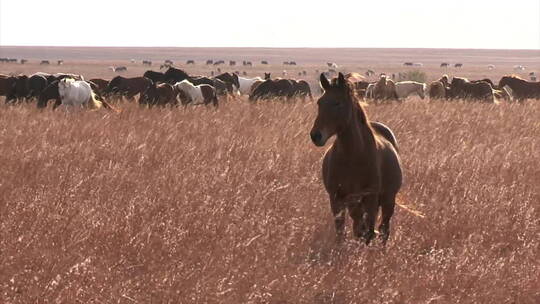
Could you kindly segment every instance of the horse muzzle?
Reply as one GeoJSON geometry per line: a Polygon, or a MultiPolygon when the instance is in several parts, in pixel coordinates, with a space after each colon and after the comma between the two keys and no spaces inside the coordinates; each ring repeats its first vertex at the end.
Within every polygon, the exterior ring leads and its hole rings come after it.
{"type": "Polygon", "coordinates": [[[311,132],[310,135],[312,141],[316,146],[321,147],[325,145],[326,140],[323,135],[320,131],[316,130],[311,132]]]}

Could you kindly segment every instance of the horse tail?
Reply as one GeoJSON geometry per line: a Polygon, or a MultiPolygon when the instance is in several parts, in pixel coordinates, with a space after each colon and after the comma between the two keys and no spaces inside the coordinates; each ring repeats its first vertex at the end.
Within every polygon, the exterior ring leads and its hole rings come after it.
{"type": "Polygon", "coordinates": [[[104,100],[101,96],[92,91],[92,102],[94,105],[101,104],[105,109],[113,111],[117,113],[120,113],[121,111],[112,105],[108,102],[104,100]]]}
{"type": "Polygon", "coordinates": [[[106,101],[105,100],[101,100],[101,102],[104,108],[108,109],[109,110],[113,111],[117,113],[119,113],[122,111],[118,109],[106,101]]]}
{"type": "Polygon", "coordinates": [[[91,108],[98,109],[103,105],[102,101],[100,100],[96,94],[92,91],[91,92],[91,97],[90,95],[89,105],[91,108]]]}

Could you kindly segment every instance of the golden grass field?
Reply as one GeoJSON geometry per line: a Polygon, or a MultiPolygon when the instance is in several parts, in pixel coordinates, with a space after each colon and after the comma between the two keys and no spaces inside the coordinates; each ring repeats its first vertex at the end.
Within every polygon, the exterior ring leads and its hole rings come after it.
{"type": "MultiPolygon", "coordinates": [[[[207,107],[144,109],[126,102],[118,105],[122,113],[103,111],[38,111],[33,104],[0,107],[0,303],[9,303],[445,303],[540,303],[540,193],[538,189],[540,178],[540,101],[530,100],[523,104],[492,105],[463,102],[439,102],[410,98],[401,104],[370,105],[366,108],[371,119],[383,122],[393,129],[399,142],[405,181],[397,201],[426,215],[422,218],[398,206],[392,221],[392,234],[385,249],[377,242],[367,247],[352,237],[349,219],[347,240],[342,247],[335,246],[333,221],[320,173],[324,148],[314,147],[308,135],[317,111],[315,103],[274,101],[251,104],[243,98],[222,104],[218,109],[207,107]]],[[[94,57],[78,52],[62,66],[14,65],[0,64],[0,73],[30,73],[38,70],[76,72],[92,77],[113,78],[106,67],[123,61],[99,62],[105,51],[98,48],[94,57]]],[[[479,63],[464,67],[462,74],[481,79],[486,73],[496,80],[516,64],[532,66],[538,55],[496,51],[492,62],[502,71],[488,71],[479,63]]],[[[397,59],[395,65],[372,54],[380,71],[403,70],[397,59]]],[[[326,62],[321,54],[319,63],[314,59],[296,68],[313,70],[326,62]]],[[[430,78],[440,77],[441,70],[438,66],[425,66],[430,78]]],[[[138,63],[128,70],[128,75],[140,75],[146,69],[138,63]]],[[[464,63],[476,53],[462,50],[464,63]]],[[[196,67],[194,73],[208,74],[204,67],[196,67]]],[[[278,73],[283,66],[271,66],[266,69],[278,73]]],[[[14,50],[0,48],[0,56],[14,50]]],[[[264,70],[256,65],[251,73],[264,70]]],[[[347,69],[356,69],[353,61],[347,69]]]]}

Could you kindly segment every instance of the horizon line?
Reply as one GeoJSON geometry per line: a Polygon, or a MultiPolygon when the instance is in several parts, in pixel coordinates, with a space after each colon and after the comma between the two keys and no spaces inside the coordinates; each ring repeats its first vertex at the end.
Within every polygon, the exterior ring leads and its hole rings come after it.
{"type": "Polygon", "coordinates": [[[339,47],[317,46],[302,47],[300,46],[247,46],[113,46],[77,45],[0,45],[0,48],[7,47],[38,47],[61,48],[205,48],[209,49],[216,48],[223,48],[238,49],[242,48],[263,49],[420,49],[443,50],[498,50],[521,51],[540,51],[540,48],[475,48],[449,47],[371,47],[339,47]]]}

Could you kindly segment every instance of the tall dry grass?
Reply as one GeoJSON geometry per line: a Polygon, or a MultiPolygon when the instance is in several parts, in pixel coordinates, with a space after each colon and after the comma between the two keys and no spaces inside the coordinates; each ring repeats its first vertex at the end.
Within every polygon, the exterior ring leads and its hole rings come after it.
{"type": "Polygon", "coordinates": [[[377,244],[367,247],[352,238],[349,230],[348,241],[339,249],[334,244],[334,229],[326,194],[320,180],[321,157],[325,151],[310,144],[309,133],[315,112],[314,104],[300,104],[232,102],[216,110],[202,107],[170,110],[143,110],[128,104],[120,115],[103,112],[39,112],[31,106],[0,108],[0,303],[311,303],[540,303],[540,217],[538,184],[540,180],[540,105],[536,102],[498,106],[463,103],[428,103],[413,99],[401,105],[368,106],[370,117],[390,125],[398,137],[406,180],[398,200],[426,214],[422,219],[398,207],[394,218],[392,235],[386,249],[377,244]]]}

